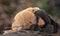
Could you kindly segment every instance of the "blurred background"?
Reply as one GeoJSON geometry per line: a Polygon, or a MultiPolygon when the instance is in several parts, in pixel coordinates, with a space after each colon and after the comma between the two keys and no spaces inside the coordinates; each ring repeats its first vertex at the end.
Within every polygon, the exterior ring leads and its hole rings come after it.
{"type": "Polygon", "coordinates": [[[47,14],[50,15],[54,21],[55,21],[60,24],[60,0],[0,0],[0,24],[1,28],[3,23],[4,26],[8,26],[5,24],[11,24],[13,19],[13,18],[17,12],[23,10],[24,9],[32,6],[33,7],[38,7],[43,9],[47,12],[45,13],[49,13],[47,14]]]}

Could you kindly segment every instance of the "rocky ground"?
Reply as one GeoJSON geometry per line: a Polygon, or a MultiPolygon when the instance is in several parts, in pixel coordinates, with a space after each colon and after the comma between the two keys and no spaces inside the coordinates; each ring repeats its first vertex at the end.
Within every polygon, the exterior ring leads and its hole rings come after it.
{"type": "MultiPolygon", "coordinates": [[[[19,31],[18,33],[18,31],[13,33],[2,35],[0,35],[1,36],[49,36],[47,35],[42,33],[38,34],[39,32],[40,31],[36,31],[30,32],[32,31],[26,31],[25,33],[25,29],[24,31],[19,31]],[[27,32],[27,33],[26,34],[26,32],[27,32]]],[[[51,36],[60,36],[60,30],[59,28],[59,32],[56,34],[48,35],[51,36]]]]}

